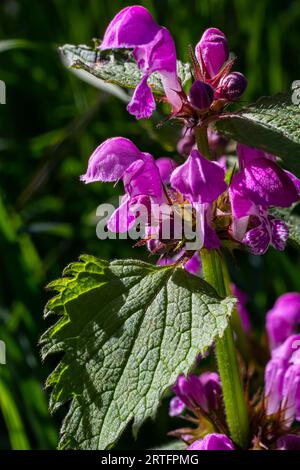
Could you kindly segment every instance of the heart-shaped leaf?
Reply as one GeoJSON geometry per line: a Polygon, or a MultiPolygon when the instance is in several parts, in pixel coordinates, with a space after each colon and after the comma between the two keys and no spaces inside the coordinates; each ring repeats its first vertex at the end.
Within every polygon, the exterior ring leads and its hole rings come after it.
{"type": "Polygon", "coordinates": [[[62,426],[60,447],[70,447],[84,449],[105,449],[113,445],[128,423],[132,421],[135,434],[145,418],[154,416],[164,393],[175,381],[179,374],[188,372],[193,365],[198,354],[203,353],[213,342],[217,336],[222,336],[235,303],[233,296],[222,300],[212,287],[202,280],[190,275],[183,268],[174,266],[160,267],[133,260],[116,261],[109,263],[90,256],[83,256],[80,262],[70,265],[65,272],[66,276],[50,285],[59,293],[47,305],[46,314],[53,313],[59,315],[59,321],[45,333],[42,339],[43,357],[55,352],[62,352],[62,360],[47,381],[53,387],[50,406],[53,411],[70,399],[72,403],[62,426]]]}

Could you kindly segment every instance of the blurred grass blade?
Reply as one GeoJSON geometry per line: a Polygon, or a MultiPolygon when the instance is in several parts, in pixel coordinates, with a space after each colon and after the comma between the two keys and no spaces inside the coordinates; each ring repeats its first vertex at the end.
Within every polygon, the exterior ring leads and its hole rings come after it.
{"type": "Polygon", "coordinates": [[[11,397],[10,393],[6,387],[3,381],[0,380],[0,408],[2,412],[4,420],[6,424],[12,449],[15,450],[29,450],[30,448],[29,443],[27,439],[23,424],[20,417],[18,410],[14,402],[11,397]]]}

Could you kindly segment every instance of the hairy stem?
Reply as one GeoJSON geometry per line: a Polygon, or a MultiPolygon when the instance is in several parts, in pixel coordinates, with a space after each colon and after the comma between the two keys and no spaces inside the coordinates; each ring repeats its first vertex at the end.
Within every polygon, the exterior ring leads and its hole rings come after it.
{"type": "MultiPolygon", "coordinates": [[[[243,448],[247,448],[249,433],[249,425],[247,408],[237,359],[237,354],[234,342],[231,320],[222,338],[216,339],[216,355],[222,386],[227,422],[230,432],[232,438],[236,444],[243,448]]],[[[223,265],[224,261],[220,252],[216,250],[209,250],[203,249],[201,253],[205,280],[214,287],[220,296],[225,297],[227,293],[227,288],[223,274],[223,265]]]]}

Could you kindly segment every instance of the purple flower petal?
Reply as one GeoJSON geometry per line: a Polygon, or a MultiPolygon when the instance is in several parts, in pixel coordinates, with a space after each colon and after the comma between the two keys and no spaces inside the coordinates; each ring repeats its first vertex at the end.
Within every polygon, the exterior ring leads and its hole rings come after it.
{"type": "Polygon", "coordinates": [[[255,159],[265,158],[274,162],[276,162],[276,158],[275,156],[265,152],[263,150],[252,147],[242,144],[239,143],[237,146],[237,154],[239,159],[239,163],[240,169],[241,170],[255,159]]]}
{"type": "Polygon", "coordinates": [[[274,247],[275,249],[279,251],[283,251],[285,249],[287,242],[289,234],[289,230],[287,226],[282,220],[269,217],[269,220],[271,232],[271,243],[274,247]]]}
{"type": "Polygon", "coordinates": [[[187,161],[182,165],[175,169],[171,176],[171,185],[185,196],[190,199],[190,202],[197,202],[201,203],[212,202],[218,198],[218,196],[226,190],[227,186],[224,180],[225,176],[225,172],[216,162],[212,162],[204,158],[197,150],[193,150],[187,161]]]}
{"type": "Polygon", "coordinates": [[[201,39],[197,45],[195,50],[196,56],[200,64],[204,63],[206,69],[209,75],[209,78],[213,78],[220,70],[229,57],[229,53],[228,42],[226,37],[223,32],[216,28],[208,28],[204,33],[201,39]]]}
{"type": "Polygon", "coordinates": [[[283,294],[278,298],[273,308],[267,313],[266,320],[266,328],[271,349],[278,347],[281,344],[291,335],[296,333],[300,322],[300,293],[294,292],[283,294]]]}
{"type": "Polygon", "coordinates": [[[114,212],[108,221],[107,224],[108,229],[112,232],[120,233],[124,233],[131,229],[135,221],[135,217],[129,211],[129,201],[130,199],[128,195],[125,195],[122,199],[122,203],[114,212]]]}
{"type": "Polygon", "coordinates": [[[149,154],[143,154],[145,160],[138,160],[131,164],[131,165],[125,172],[123,176],[123,180],[126,192],[130,195],[131,198],[142,195],[150,196],[158,204],[164,203],[164,197],[163,186],[160,177],[159,171],[152,156],[149,154]]]}
{"type": "Polygon", "coordinates": [[[131,100],[127,107],[128,112],[133,115],[138,119],[146,119],[150,118],[152,114],[156,107],[154,98],[151,90],[147,82],[148,78],[148,75],[145,75],[135,90],[131,100]]]}
{"type": "Polygon", "coordinates": [[[206,372],[198,376],[193,375],[191,372],[187,378],[182,375],[178,377],[176,384],[173,388],[174,392],[187,407],[192,410],[195,408],[199,407],[208,413],[214,410],[220,409],[222,406],[222,389],[219,375],[214,372],[206,372]]]}
{"type": "Polygon", "coordinates": [[[238,173],[233,177],[231,185],[231,190],[237,193],[245,199],[247,199],[257,205],[265,206],[288,207],[299,199],[297,191],[293,183],[286,173],[274,162],[265,158],[257,158],[248,162],[243,171],[238,173]]]}
{"type": "Polygon", "coordinates": [[[168,184],[170,183],[170,178],[172,173],[177,166],[177,163],[171,158],[166,157],[162,157],[158,159],[155,162],[159,170],[160,176],[163,183],[168,184]]]}
{"type": "Polygon", "coordinates": [[[295,435],[291,434],[288,434],[278,439],[276,443],[276,449],[279,450],[300,450],[300,436],[295,435]]]}
{"type": "Polygon", "coordinates": [[[260,255],[264,254],[267,250],[270,244],[276,249],[280,251],[284,250],[288,239],[289,231],[287,226],[282,220],[276,219],[270,216],[260,216],[260,215],[256,217],[257,222],[257,226],[246,233],[242,243],[246,244],[249,247],[252,253],[256,255],[260,255]]]}
{"type": "Polygon", "coordinates": [[[198,276],[200,277],[202,270],[202,266],[201,257],[199,253],[197,252],[195,252],[193,256],[185,263],[184,267],[186,271],[193,275],[198,276]]]}
{"type": "Polygon", "coordinates": [[[249,247],[253,255],[263,255],[267,251],[269,246],[271,242],[271,238],[265,221],[263,219],[260,224],[256,227],[248,231],[243,239],[243,243],[249,247]]]}
{"type": "Polygon", "coordinates": [[[208,434],[202,439],[200,439],[192,443],[186,450],[210,450],[214,451],[215,450],[224,451],[235,450],[234,445],[230,438],[223,434],[218,434],[214,433],[212,434],[208,434]]]}
{"type": "Polygon", "coordinates": [[[117,181],[122,178],[125,171],[132,163],[139,159],[144,159],[143,155],[135,145],[128,139],[121,137],[115,137],[107,140],[96,149],[89,160],[87,173],[80,178],[86,183],[90,183],[98,181],[107,182],[117,181]]]}
{"type": "Polygon", "coordinates": [[[169,416],[172,417],[178,416],[181,415],[185,408],[185,405],[180,398],[176,397],[174,397],[170,402],[169,412],[169,416]]]}
{"type": "Polygon", "coordinates": [[[279,409],[285,410],[287,422],[289,426],[295,416],[293,415],[299,410],[298,405],[300,404],[299,397],[299,381],[300,379],[297,374],[300,366],[298,360],[294,359],[294,364],[291,365],[294,355],[299,352],[300,340],[300,335],[292,335],[287,338],[284,343],[272,351],[272,358],[268,363],[265,370],[265,395],[267,407],[267,414],[270,415],[279,411],[279,409]],[[291,372],[287,372],[291,366],[291,372]],[[293,380],[290,379],[293,375],[293,380]]]}

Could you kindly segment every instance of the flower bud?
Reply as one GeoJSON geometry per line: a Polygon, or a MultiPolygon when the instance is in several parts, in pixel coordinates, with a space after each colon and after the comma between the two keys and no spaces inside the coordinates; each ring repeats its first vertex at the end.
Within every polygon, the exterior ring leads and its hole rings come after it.
{"type": "Polygon", "coordinates": [[[199,80],[198,80],[193,83],[193,84],[190,89],[189,95],[189,99],[191,103],[195,108],[200,109],[200,110],[209,108],[213,100],[214,94],[213,88],[209,85],[199,80]]]}
{"type": "Polygon", "coordinates": [[[229,56],[229,52],[228,43],[227,39],[223,32],[216,28],[208,28],[204,33],[201,39],[196,47],[195,53],[199,63],[204,65],[209,76],[210,79],[217,75],[224,63],[228,60],[229,56]]]}
{"type": "Polygon", "coordinates": [[[234,100],[239,98],[244,92],[246,88],[248,83],[246,77],[242,73],[238,72],[232,72],[226,76],[222,79],[217,90],[216,89],[215,98],[224,98],[230,100],[234,100]]]}

